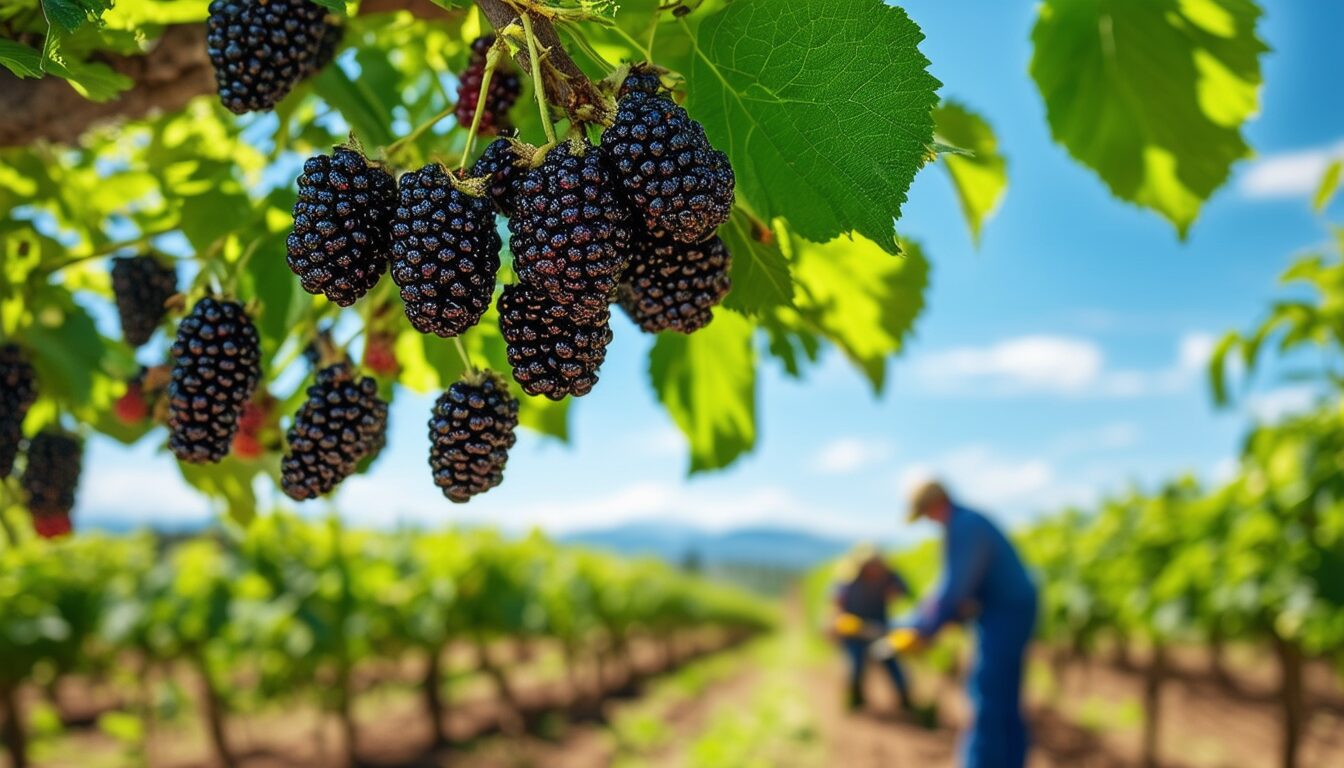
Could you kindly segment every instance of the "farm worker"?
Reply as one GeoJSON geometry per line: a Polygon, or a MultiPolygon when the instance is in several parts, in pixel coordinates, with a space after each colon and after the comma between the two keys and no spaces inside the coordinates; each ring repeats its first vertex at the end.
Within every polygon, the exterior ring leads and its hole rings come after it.
{"type": "MultiPolygon", "coordinates": [[[[863,681],[870,645],[884,635],[888,626],[888,603],[909,594],[906,584],[895,571],[884,562],[881,556],[870,548],[857,550],[853,559],[858,565],[851,577],[839,584],[835,592],[835,605],[840,614],[839,624],[853,624],[847,630],[837,627],[841,643],[850,662],[848,705],[853,709],[861,708],[864,702],[863,681]],[[867,627],[874,628],[870,634],[867,627]]],[[[911,708],[906,681],[896,658],[889,655],[881,661],[895,687],[902,709],[911,708]]]]}
{"type": "Polygon", "coordinates": [[[1025,650],[1033,631],[1037,608],[1036,589],[1009,539],[985,516],[954,502],[941,484],[932,480],[918,487],[911,498],[909,522],[925,517],[945,527],[944,571],[939,591],[922,605],[911,627],[893,632],[892,643],[897,648],[926,643],[948,622],[964,621],[975,624],[977,639],[976,661],[967,684],[973,711],[973,722],[962,743],[963,764],[969,768],[1020,768],[1025,764],[1029,738],[1020,705],[1020,691],[1025,650]]]}

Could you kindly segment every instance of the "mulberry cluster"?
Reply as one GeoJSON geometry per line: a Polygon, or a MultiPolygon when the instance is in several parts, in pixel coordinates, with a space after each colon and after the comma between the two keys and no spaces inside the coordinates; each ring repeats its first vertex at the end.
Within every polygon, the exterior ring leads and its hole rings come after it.
{"type": "Polygon", "coordinates": [[[315,384],[308,388],[306,401],[300,408],[287,435],[289,451],[281,462],[281,485],[284,492],[294,500],[305,500],[327,494],[355,470],[359,462],[384,440],[388,407],[379,397],[376,382],[368,377],[357,378],[349,363],[338,363],[318,371],[315,384]]]}
{"type": "Polygon", "coordinates": [[[400,289],[408,319],[418,331],[446,337],[456,336],[477,323],[489,306],[493,295],[501,245],[490,200],[484,197],[475,197],[456,188],[443,166],[434,163],[400,178],[399,200],[392,225],[393,278],[400,289]]]}
{"type": "Polygon", "coordinates": [[[37,393],[35,372],[18,346],[13,344],[0,345],[0,480],[8,476],[12,470],[22,436],[22,424],[29,409],[36,400],[37,393]]]}
{"type": "Polygon", "coordinates": [[[330,59],[339,43],[339,33],[332,32],[324,9],[309,0],[215,0],[210,4],[207,22],[207,53],[214,67],[219,97],[226,108],[235,113],[271,110],[299,81],[315,72],[330,59]]]}
{"type": "Polygon", "coordinates": [[[523,283],[545,292],[553,301],[590,320],[607,309],[628,259],[630,234],[626,208],[602,160],[602,154],[584,140],[560,144],[549,151],[540,166],[530,170],[518,181],[514,213],[509,219],[514,268],[523,283]]]}
{"type": "Polygon", "coordinates": [[[76,438],[60,431],[46,430],[32,437],[28,444],[26,465],[20,481],[36,528],[45,537],[68,533],[70,529],[69,515],[75,504],[75,497],[81,471],[82,457],[82,443],[76,438]]]}
{"type": "Polygon", "coordinates": [[[431,446],[429,460],[435,482],[450,501],[461,503],[501,483],[509,449],[514,446],[519,404],[496,374],[484,371],[455,382],[436,401],[429,423],[431,446]]]}
{"type": "Polygon", "coordinates": [[[121,257],[113,259],[111,272],[112,284],[124,338],[132,347],[138,347],[147,342],[167,314],[165,303],[177,292],[176,270],[150,254],[132,257],[121,257]]]}
{"type": "MultiPolygon", "coordinates": [[[[502,128],[508,127],[508,111],[517,100],[521,92],[521,81],[516,73],[504,67],[497,67],[492,76],[478,126],[478,134],[484,136],[494,135],[502,128]]],[[[496,39],[492,36],[482,36],[473,41],[468,66],[460,75],[455,114],[459,125],[468,126],[472,124],[482,88],[488,52],[496,39]]]]}
{"type": "Polygon", "coordinates": [[[227,454],[243,408],[255,391],[260,375],[260,351],[257,331],[241,305],[235,302],[205,296],[197,303],[190,314],[180,323],[172,349],[172,370],[167,392],[169,407],[168,425],[170,450],[181,460],[192,463],[218,462],[227,454]]]}
{"type": "Polygon", "coordinates": [[[314,294],[320,293],[339,306],[350,306],[376,284],[387,267],[391,224],[397,197],[397,186],[392,176],[352,148],[336,147],[332,155],[316,155],[308,159],[298,180],[298,199],[294,207],[294,228],[287,240],[288,265],[299,277],[304,290],[314,294]]]}
{"type": "Polygon", "coordinates": [[[609,324],[609,310],[604,308],[592,315],[577,314],[555,301],[547,294],[525,284],[514,284],[505,288],[498,302],[501,333],[506,343],[507,356],[516,380],[526,393],[558,400],[566,396],[581,396],[592,390],[612,336],[609,324]]]}
{"type": "Polygon", "coordinates": [[[649,232],[664,231],[673,239],[687,243],[701,242],[730,217],[734,202],[734,175],[726,155],[711,146],[702,127],[663,90],[656,74],[637,67],[621,86],[614,123],[604,131],[601,147],[617,180],[623,185],[632,205],[649,232]]]}
{"type": "Polygon", "coordinates": [[[712,320],[712,308],[720,302],[730,289],[730,255],[721,239],[715,236],[702,243],[687,244],[668,239],[647,238],[640,243],[618,291],[618,301],[633,321],[645,331],[653,334],[667,329],[689,334],[707,325],[712,320]]]}

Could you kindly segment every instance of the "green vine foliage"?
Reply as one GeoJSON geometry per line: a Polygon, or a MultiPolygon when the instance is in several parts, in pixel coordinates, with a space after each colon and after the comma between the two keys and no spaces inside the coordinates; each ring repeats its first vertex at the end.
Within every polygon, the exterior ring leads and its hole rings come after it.
{"type": "MultiPolygon", "coordinates": [[[[839,351],[878,394],[921,313],[932,261],[916,243],[898,236],[895,225],[913,178],[928,163],[945,166],[972,235],[977,238],[1007,189],[1006,163],[988,121],[957,101],[944,101],[920,47],[924,33],[902,9],[876,0],[672,3],[644,0],[620,3],[567,0],[537,7],[553,18],[567,53],[595,83],[620,64],[650,60],[669,70],[678,97],[730,159],[737,178],[737,208],[720,233],[733,254],[732,289],[709,328],[688,338],[663,336],[653,343],[648,366],[651,387],[688,439],[692,473],[724,467],[755,446],[759,369],[768,364],[802,377],[828,349],[839,351]]],[[[113,330],[106,257],[152,248],[175,257],[194,294],[219,283],[249,305],[261,336],[265,381],[282,414],[292,413],[303,392],[302,351],[321,324],[391,338],[401,370],[382,382],[385,397],[442,390],[464,372],[452,343],[416,334],[401,318],[399,298],[387,279],[361,303],[344,311],[302,291],[283,258],[301,161],[354,136],[371,156],[404,171],[436,159],[456,165],[467,144],[467,128],[453,122],[454,74],[465,66],[471,40],[491,30],[482,13],[464,1],[436,2],[440,13],[362,12],[360,4],[324,0],[347,28],[335,62],[291,92],[271,115],[233,116],[206,94],[176,111],[98,125],[67,146],[44,141],[0,151],[0,232],[5,260],[0,275],[0,335],[19,342],[34,357],[42,397],[24,424],[27,435],[58,420],[123,441],[162,440],[162,431],[121,425],[110,414],[138,366],[162,363],[162,337],[135,356],[113,330]]],[[[1133,155],[1159,156],[1117,132],[1096,132],[1085,158],[1121,196],[1157,207],[1184,228],[1244,149],[1238,133],[1259,88],[1257,14],[1246,0],[1204,0],[1180,5],[1186,15],[1132,12],[1123,4],[1092,3],[1118,19],[1131,14],[1139,32],[1174,24],[1172,53],[1225,64],[1228,78],[1185,90],[1144,89],[1162,97],[1141,110],[1189,119],[1191,128],[1159,148],[1166,170],[1185,180],[1187,166],[1213,170],[1182,186],[1175,214],[1138,191],[1170,186],[1122,178],[1133,155]],[[1219,44],[1207,25],[1225,22],[1235,34],[1219,44]],[[1214,142],[1196,125],[1209,119],[1221,126],[1214,142]]],[[[0,0],[0,64],[17,78],[60,78],[91,101],[114,101],[134,83],[106,63],[108,54],[132,56],[151,50],[170,26],[203,22],[206,0],[0,0]]],[[[1061,78],[1057,64],[1080,45],[1078,19],[1046,2],[1038,28],[1035,73],[1059,141],[1077,154],[1059,96],[1079,87],[1061,78]]],[[[255,513],[252,479],[277,473],[279,440],[259,457],[182,470],[185,479],[243,521],[255,513]]],[[[493,311],[462,338],[472,359],[506,370],[504,347],[493,311]]],[[[522,397],[521,424],[564,441],[568,404],[522,397]]],[[[545,136],[527,76],[525,89],[511,115],[522,139],[540,145],[545,136]]]]}

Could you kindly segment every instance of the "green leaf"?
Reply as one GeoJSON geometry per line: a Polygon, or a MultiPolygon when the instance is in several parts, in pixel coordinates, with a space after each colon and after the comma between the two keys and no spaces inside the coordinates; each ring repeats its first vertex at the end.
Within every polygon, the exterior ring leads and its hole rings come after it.
{"type": "Polygon", "coordinates": [[[112,0],[41,0],[42,10],[49,24],[58,25],[68,32],[72,32],[79,28],[91,15],[100,16],[102,12],[112,6],[112,0]]]}
{"type": "Polygon", "coordinates": [[[392,126],[393,116],[385,98],[395,98],[397,88],[395,79],[390,81],[383,80],[375,84],[362,74],[358,79],[351,79],[339,65],[328,66],[313,80],[315,92],[324,100],[339,111],[359,139],[367,147],[387,146],[394,140],[392,126]]]}
{"type": "Polygon", "coordinates": [[[32,356],[32,363],[38,375],[39,390],[44,396],[56,398],[69,408],[76,408],[88,403],[93,387],[93,374],[103,357],[104,344],[91,317],[64,289],[52,287],[46,289],[38,296],[29,297],[34,322],[24,330],[24,341],[32,356]]]}
{"type": "Polygon", "coordinates": [[[999,152],[993,130],[984,119],[957,102],[945,101],[934,111],[936,135],[957,149],[941,153],[939,158],[951,178],[963,213],[974,241],[978,244],[983,223],[992,216],[1001,201],[1007,186],[1006,160],[999,152]]]}
{"type": "Polygon", "coordinates": [[[135,84],[130,77],[117,72],[102,62],[86,60],[74,55],[67,55],[62,51],[60,35],[53,30],[47,37],[43,52],[43,71],[66,79],[75,90],[87,99],[97,102],[109,101],[135,84]]]}
{"type": "Polygon", "coordinates": [[[927,72],[928,61],[917,48],[923,34],[903,10],[873,0],[795,0],[791,2],[738,2],[707,18],[700,25],[690,66],[688,110],[705,128],[713,143],[727,152],[737,175],[738,192],[766,222],[784,216],[799,235],[821,243],[855,230],[894,254],[898,250],[892,226],[933,136],[932,110],[940,83],[927,72]]]}
{"type": "Polygon", "coordinates": [[[1044,100],[1053,136],[1079,162],[1096,171],[1116,196],[1154,210],[1171,221],[1183,238],[1207,198],[1226,181],[1232,163],[1251,154],[1240,128],[1257,110],[1261,75],[1259,56],[1268,49],[1255,33],[1261,10],[1249,0],[1045,0],[1033,33],[1034,53],[1030,69],[1044,100]]]}
{"type": "Polygon", "coordinates": [[[1317,212],[1323,211],[1329,204],[1339,186],[1341,178],[1341,173],[1344,169],[1344,161],[1334,160],[1325,170],[1313,200],[1313,206],[1317,212]]]}
{"type": "Polygon", "coordinates": [[[227,513],[234,521],[243,526],[249,525],[256,515],[256,498],[252,482],[259,472],[258,465],[229,457],[216,464],[196,465],[183,462],[178,463],[182,476],[186,482],[208,496],[222,503],[227,513]]]}
{"type": "Polygon", "coordinates": [[[689,336],[670,332],[660,333],[650,355],[650,378],[660,401],[689,441],[691,452],[690,473],[726,467],[755,445],[755,353],[752,343],[753,325],[739,314],[719,309],[708,326],[689,336]]]}
{"type": "Polygon", "coordinates": [[[0,64],[20,78],[40,78],[42,74],[42,58],[40,52],[35,49],[16,41],[0,39],[0,64]]]}
{"type": "Polygon", "coordinates": [[[732,287],[724,302],[726,307],[751,316],[757,316],[772,308],[793,306],[794,287],[787,260],[778,246],[778,237],[773,230],[757,228],[740,209],[719,232],[732,258],[731,273],[732,287]]]}
{"type": "Polygon", "coordinates": [[[899,352],[923,306],[923,294],[928,282],[928,264],[917,243],[901,240],[903,257],[887,256],[877,244],[860,238],[817,245],[794,237],[791,246],[800,312],[815,329],[840,348],[868,379],[877,393],[884,387],[886,360],[899,352]]]}

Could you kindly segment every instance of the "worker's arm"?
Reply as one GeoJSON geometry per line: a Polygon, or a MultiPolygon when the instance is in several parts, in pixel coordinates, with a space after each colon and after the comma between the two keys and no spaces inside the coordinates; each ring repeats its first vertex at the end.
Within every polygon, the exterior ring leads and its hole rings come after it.
{"type": "Polygon", "coordinates": [[[945,624],[959,617],[961,606],[971,598],[984,575],[991,551],[991,542],[985,531],[962,523],[950,526],[947,531],[944,559],[944,576],[939,590],[934,598],[922,606],[914,627],[923,638],[932,637],[945,624]]]}

